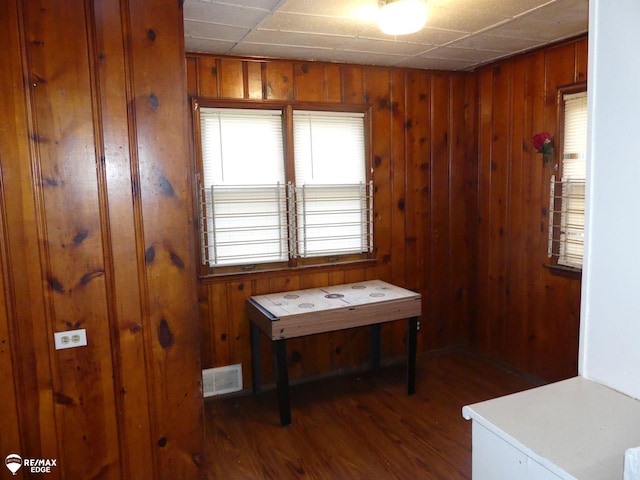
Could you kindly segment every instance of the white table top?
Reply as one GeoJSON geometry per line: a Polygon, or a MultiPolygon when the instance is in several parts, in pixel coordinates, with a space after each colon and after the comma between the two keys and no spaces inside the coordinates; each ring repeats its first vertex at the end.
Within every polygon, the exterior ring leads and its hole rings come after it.
{"type": "Polygon", "coordinates": [[[419,294],[380,280],[372,280],[347,284],[262,295],[252,296],[251,300],[270,313],[274,319],[280,319],[291,316],[356,306],[404,299],[419,298],[419,294]]]}
{"type": "Polygon", "coordinates": [[[625,450],[640,445],[640,401],[625,395],[596,382],[579,377],[563,381],[464,407],[462,413],[465,418],[474,420],[493,432],[563,479],[594,480],[613,480],[622,479],[625,450]]]}

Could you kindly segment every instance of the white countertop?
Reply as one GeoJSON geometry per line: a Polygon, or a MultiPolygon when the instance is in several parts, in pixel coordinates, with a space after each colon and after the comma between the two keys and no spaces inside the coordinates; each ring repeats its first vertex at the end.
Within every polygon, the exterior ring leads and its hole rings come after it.
{"type": "Polygon", "coordinates": [[[462,411],[463,417],[478,422],[562,478],[584,480],[622,480],[624,456],[626,449],[640,445],[640,401],[595,382],[579,377],[464,407],[462,411]]]}

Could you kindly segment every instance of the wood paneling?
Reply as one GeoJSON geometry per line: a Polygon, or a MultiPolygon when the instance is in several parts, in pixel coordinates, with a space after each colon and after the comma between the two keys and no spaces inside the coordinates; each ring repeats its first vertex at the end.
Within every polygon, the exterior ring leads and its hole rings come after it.
{"type": "MultiPolygon", "coordinates": [[[[580,295],[580,280],[554,275],[542,265],[546,262],[548,183],[549,173],[530,143],[532,135],[544,130],[556,135],[556,87],[586,79],[586,37],[486,66],[475,73],[463,74],[291,61],[224,59],[231,72],[247,72],[261,61],[264,98],[333,103],[339,99],[345,103],[367,102],[372,108],[372,160],[374,187],[376,265],[360,268],[354,265],[327,267],[320,274],[302,270],[272,272],[270,286],[260,280],[267,274],[251,274],[242,298],[257,293],[256,282],[260,282],[260,293],[360,279],[380,278],[420,292],[423,297],[423,329],[418,337],[420,351],[462,344],[550,381],[576,374],[580,295]]],[[[367,330],[359,329],[299,341],[289,351],[292,378],[356,367],[366,362],[369,350],[367,330]]],[[[242,304],[218,293],[230,280],[223,278],[202,278],[201,284],[212,296],[202,298],[202,332],[235,331],[244,339],[248,322],[242,304]]],[[[249,375],[246,343],[233,355],[220,354],[229,348],[218,334],[213,341],[203,347],[203,358],[208,367],[243,362],[246,383],[249,375]]],[[[220,58],[203,55],[187,55],[188,74],[199,74],[187,84],[200,86],[192,95],[210,96],[213,89],[202,65],[221,64],[220,58]]],[[[382,354],[389,359],[404,353],[405,331],[401,322],[383,326],[382,354]]],[[[246,77],[237,77],[236,84],[248,84],[246,77]]]]}
{"type": "MultiPolygon", "coordinates": [[[[3,382],[0,398],[5,413],[0,444],[3,455],[12,451],[25,457],[58,459],[50,478],[196,478],[201,475],[202,435],[202,408],[196,290],[195,246],[191,234],[193,211],[188,160],[190,152],[181,12],[178,4],[154,0],[113,2],[73,0],[62,9],[47,0],[28,2],[13,0],[1,3],[0,26],[3,47],[0,56],[6,68],[1,70],[0,149],[0,281],[3,293],[0,308],[0,376],[3,382]],[[88,346],[60,351],[53,348],[53,333],[77,328],[87,330],[88,346]]],[[[23,467],[20,478],[33,476],[23,467]]]]}
{"type": "MultiPolygon", "coordinates": [[[[199,86],[191,95],[227,99],[209,83],[221,79],[239,85],[253,84],[255,78],[246,78],[261,63],[264,98],[301,102],[346,103],[369,103],[372,109],[371,157],[373,170],[376,262],[363,267],[356,264],[264,273],[245,274],[242,278],[204,278],[200,279],[202,336],[209,343],[202,346],[204,367],[243,363],[245,386],[250,380],[248,324],[244,301],[250,295],[378,278],[419,291],[423,296],[423,320],[419,343],[421,349],[434,349],[467,343],[467,327],[470,315],[473,272],[464,261],[474,258],[475,242],[471,240],[475,222],[476,174],[474,147],[475,76],[462,73],[437,73],[412,70],[288,61],[257,60],[189,54],[187,58],[188,75],[198,75],[188,79],[188,85],[199,86]],[[216,79],[211,78],[208,65],[218,65],[216,79]]],[[[309,377],[361,366],[367,362],[370,348],[368,330],[362,328],[290,340],[288,349],[291,378],[309,377]]],[[[383,324],[382,355],[388,359],[404,356],[406,321],[383,324]]],[[[271,366],[264,366],[264,379],[272,382],[271,366]]],[[[236,98],[251,98],[237,89],[236,98]]],[[[230,85],[224,91],[235,91],[230,85]]]]}
{"type": "MultiPolygon", "coordinates": [[[[421,351],[468,343],[482,352],[550,381],[576,373],[580,281],[551,274],[543,265],[546,260],[548,172],[531,146],[531,135],[545,129],[557,135],[555,87],[586,79],[586,37],[482,68],[475,73],[445,73],[378,67],[193,55],[183,55],[181,3],[147,0],[118,2],[74,0],[61,10],[49,0],[11,0],[0,3],[0,125],[0,381],[13,387],[0,389],[3,416],[0,449],[28,456],[59,459],[52,478],[198,478],[202,451],[200,368],[241,362],[249,385],[249,335],[244,300],[254,294],[379,278],[419,291],[423,297],[423,322],[418,344],[421,351]],[[370,103],[373,115],[371,160],[375,185],[376,262],[197,280],[187,101],[185,93],[194,96],[235,99],[370,103]],[[86,327],[90,344],[86,348],[54,351],[53,332],[86,327]]],[[[310,377],[365,365],[369,354],[368,330],[354,329],[291,341],[289,355],[291,378],[310,377]]],[[[383,354],[388,359],[404,355],[404,321],[384,327],[383,354]]],[[[264,365],[265,380],[272,379],[271,365],[264,365]]]]}
{"type": "Polygon", "coordinates": [[[543,166],[542,159],[533,147],[531,137],[541,131],[549,131],[554,138],[558,135],[556,98],[558,87],[586,80],[586,37],[484,67],[479,71],[478,120],[479,161],[478,222],[478,270],[477,275],[478,303],[471,330],[471,346],[514,367],[550,381],[577,375],[580,292],[580,280],[554,274],[543,265],[547,262],[548,204],[550,170],[543,166]]]}

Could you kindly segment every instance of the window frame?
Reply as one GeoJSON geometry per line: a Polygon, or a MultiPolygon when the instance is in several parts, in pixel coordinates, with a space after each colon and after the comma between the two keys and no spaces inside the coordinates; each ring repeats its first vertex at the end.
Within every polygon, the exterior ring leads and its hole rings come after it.
{"type": "MultiPolygon", "coordinates": [[[[201,205],[201,180],[203,176],[203,165],[200,116],[199,111],[200,107],[211,108],[228,108],[282,111],[282,123],[285,182],[292,182],[295,186],[295,168],[293,126],[293,111],[300,110],[347,113],[360,113],[364,115],[364,153],[366,182],[374,182],[372,155],[371,150],[372,139],[371,116],[371,104],[329,104],[325,102],[306,102],[271,100],[225,99],[202,97],[193,97],[191,101],[192,105],[192,136],[194,144],[193,167],[195,172],[193,189],[195,205],[201,205]]],[[[201,277],[212,277],[251,273],[279,271],[289,269],[329,266],[375,261],[376,253],[375,242],[371,252],[313,257],[289,257],[288,261],[237,265],[210,266],[202,263],[202,242],[201,215],[199,207],[194,227],[197,233],[198,243],[197,251],[201,277]]],[[[375,214],[372,219],[375,240],[375,214]]],[[[287,209],[294,208],[290,204],[287,209]]],[[[375,185],[371,194],[375,191],[375,185]]]]}
{"type": "MultiPolygon", "coordinates": [[[[587,93],[587,82],[579,82],[557,87],[557,123],[558,129],[556,150],[557,160],[557,169],[554,173],[556,176],[556,183],[563,178],[564,162],[565,116],[565,96],[580,93],[587,93]]],[[[579,278],[582,272],[582,267],[571,266],[559,263],[560,239],[560,229],[554,228],[550,235],[553,241],[552,246],[553,255],[549,259],[548,263],[546,266],[556,273],[562,273],[579,278]]],[[[548,213],[552,216],[552,222],[550,226],[561,225],[562,219],[561,208],[562,202],[562,198],[556,198],[554,202],[554,209],[548,213]]]]}

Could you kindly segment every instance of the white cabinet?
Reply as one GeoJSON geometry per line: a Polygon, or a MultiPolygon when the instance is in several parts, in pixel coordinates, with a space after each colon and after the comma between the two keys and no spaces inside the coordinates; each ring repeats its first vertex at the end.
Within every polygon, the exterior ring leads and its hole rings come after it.
{"type": "Polygon", "coordinates": [[[473,446],[472,460],[474,480],[622,480],[625,451],[640,444],[640,401],[580,376],[564,381],[464,407],[462,413],[465,418],[472,420],[473,446]]]}
{"type": "Polygon", "coordinates": [[[473,422],[472,432],[473,438],[473,451],[472,462],[473,480],[557,480],[562,478],[554,474],[508,442],[477,422],[473,422]]]}

